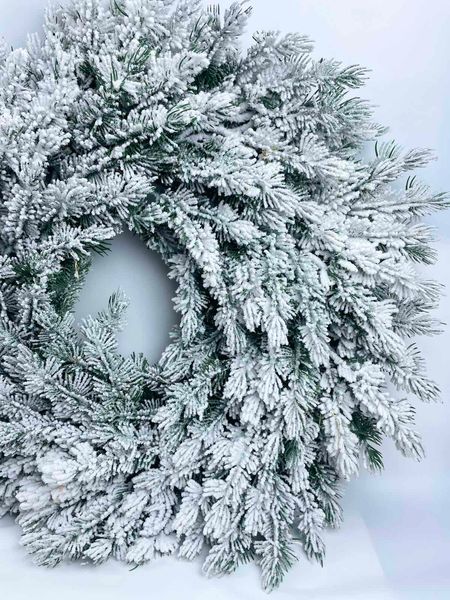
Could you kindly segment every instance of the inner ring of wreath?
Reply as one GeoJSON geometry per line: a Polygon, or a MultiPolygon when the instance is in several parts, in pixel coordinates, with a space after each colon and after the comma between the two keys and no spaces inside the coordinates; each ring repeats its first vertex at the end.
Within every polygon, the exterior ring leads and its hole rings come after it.
{"type": "MultiPolygon", "coordinates": [[[[169,334],[171,339],[158,360],[152,365],[148,362],[149,372],[155,376],[154,384],[180,380],[180,374],[171,373],[170,360],[178,352],[208,343],[218,335],[215,316],[223,296],[224,284],[222,273],[215,273],[202,262],[205,252],[203,244],[215,244],[216,239],[209,226],[195,220],[191,215],[193,207],[198,207],[202,197],[181,184],[171,188],[159,187],[157,192],[153,185],[143,199],[127,207],[126,211],[108,207],[109,228],[98,228],[98,236],[90,239],[89,243],[72,248],[60,263],[60,269],[49,277],[48,291],[52,306],[61,317],[73,311],[91,264],[93,255],[104,255],[108,253],[110,242],[118,235],[127,230],[145,244],[146,248],[156,252],[169,270],[168,276],[176,281],[177,287],[173,307],[179,318],[179,322],[173,325],[169,334]],[[161,369],[154,371],[158,365],[164,367],[165,376],[161,376],[161,369]]],[[[81,233],[95,231],[96,221],[87,215],[80,222],[73,224],[81,233]]],[[[115,293],[110,297],[110,303],[116,301],[128,308],[128,302],[123,294],[115,293]]],[[[94,318],[93,314],[82,319],[85,324],[94,318]]],[[[101,188],[96,193],[101,194],[101,188]]]]}

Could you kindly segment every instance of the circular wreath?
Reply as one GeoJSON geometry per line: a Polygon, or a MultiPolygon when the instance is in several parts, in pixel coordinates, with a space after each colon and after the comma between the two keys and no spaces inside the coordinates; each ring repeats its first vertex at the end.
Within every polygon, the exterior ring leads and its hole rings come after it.
{"type": "Polygon", "coordinates": [[[195,0],[77,0],[48,14],[43,40],[31,37],[26,49],[1,52],[0,117],[0,261],[1,283],[0,486],[3,511],[15,515],[23,530],[23,542],[40,564],[53,565],[66,558],[86,557],[98,562],[113,556],[137,564],[172,551],[191,559],[207,545],[206,573],[224,573],[253,558],[261,565],[265,588],[275,587],[295,559],[299,542],[309,557],[323,558],[322,528],[340,523],[340,485],[363,465],[381,468],[380,440],[389,435],[403,453],[419,457],[422,445],[413,428],[412,404],[392,393],[392,386],[430,401],[438,390],[424,375],[422,359],[411,337],[436,330],[429,313],[440,293],[437,285],[419,279],[413,263],[433,261],[430,232],[419,217],[448,203],[410,176],[403,187],[392,183],[429,159],[428,151],[403,152],[393,144],[379,143],[372,158],[363,159],[363,145],[382,134],[365,103],[347,92],[363,84],[365,70],[311,57],[311,44],[304,36],[259,33],[246,53],[237,49],[249,9],[236,3],[222,16],[195,0]],[[115,338],[127,302],[116,293],[105,311],[74,326],[72,310],[93,252],[104,252],[109,241],[126,227],[162,256],[178,286],[174,305],[181,318],[159,363],[152,366],[143,355],[120,356],[115,338]]]}

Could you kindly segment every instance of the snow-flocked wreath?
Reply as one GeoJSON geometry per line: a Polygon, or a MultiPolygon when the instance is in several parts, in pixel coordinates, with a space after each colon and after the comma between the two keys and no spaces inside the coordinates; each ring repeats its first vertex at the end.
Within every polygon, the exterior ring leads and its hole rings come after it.
{"type": "Polygon", "coordinates": [[[0,91],[0,317],[0,495],[3,512],[14,514],[23,530],[23,543],[40,564],[53,565],[66,558],[90,558],[97,563],[112,556],[137,564],[168,552],[192,559],[207,545],[206,572],[224,573],[253,558],[261,565],[265,588],[276,587],[302,547],[309,557],[323,560],[322,528],[340,524],[340,484],[365,466],[382,467],[379,441],[388,435],[406,455],[422,455],[410,402],[391,392],[392,386],[428,401],[438,390],[424,375],[423,362],[411,336],[435,332],[430,312],[439,294],[438,285],[420,280],[413,263],[431,263],[430,231],[419,218],[448,204],[410,176],[403,187],[392,182],[430,159],[427,150],[403,152],[393,144],[377,143],[373,157],[363,160],[363,147],[384,131],[372,123],[368,105],[347,93],[363,84],[365,70],[311,57],[311,42],[298,34],[259,33],[246,53],[237,49],[249,9],[236,3],[222,16],[195,0],[77,0],[48,14],[43,40],[31,37],[26,49],[1,50],[0,91]],[[115,338],[127,302],[118,293],[105,311],[76,328],[71,311],[93,254],[126,227],[162,256],[178,286],[175,305],[181,320],[159,364],[151,365],[143,355],[120,356],[115,338]]]}

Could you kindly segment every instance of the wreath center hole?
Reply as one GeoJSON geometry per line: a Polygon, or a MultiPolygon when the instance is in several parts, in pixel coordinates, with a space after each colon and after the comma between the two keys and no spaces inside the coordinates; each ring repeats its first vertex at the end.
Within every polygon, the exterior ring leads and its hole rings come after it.
{"type": "Polygon", "coordinates": [[[117,334],[119,350],[124,356],[134,352],[142,352],[153,363],[157,362],[169,341],[169,332],[179,320],[173,308],[173,299],[176,289],[176,282],[168,278],[168,269],[157,252],[148,249],[138,237],[127,231],[117,236],[111,241],[109,253],[102,256],[92,253],[92,263],[74,308],[75,321],[79,323],[89,315],[94,316],[107,306],[109,297],[120,288],[130,301],[125,316],[124,328],[117,334]]]}

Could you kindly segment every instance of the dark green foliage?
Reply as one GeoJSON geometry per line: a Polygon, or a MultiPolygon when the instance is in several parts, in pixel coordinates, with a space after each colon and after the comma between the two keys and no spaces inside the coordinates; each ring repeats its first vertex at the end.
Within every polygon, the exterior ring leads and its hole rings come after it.
{"type": "Polygon", "coordinates": [[[90,266],[90,259],[79,260],[67,259],[61,266],[60,270],[49,278],[48,289],[54,307],[57,313],[61,316],[72,310],[77,300],[90,266]]]}
{"type": "Polygon", "coordinates": [[[355,412],[352,421],[352,430],[358,437],[361,443],[361,445],[371,469],[381,471],[384,467],[382,454],[380,450],[377,446],[380,446],[383,438],[377,427],[375,420],[365,416],[360,412],[355,412]]]}

